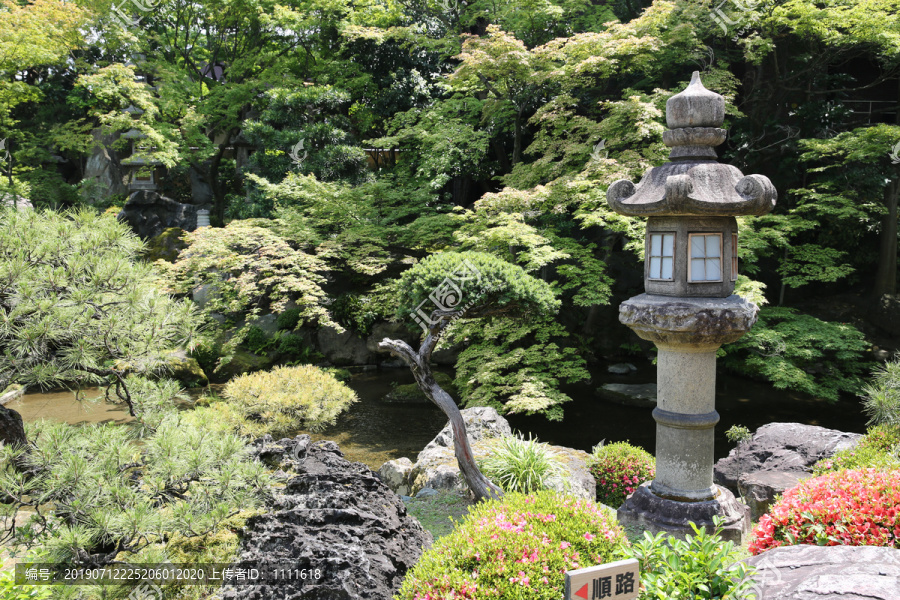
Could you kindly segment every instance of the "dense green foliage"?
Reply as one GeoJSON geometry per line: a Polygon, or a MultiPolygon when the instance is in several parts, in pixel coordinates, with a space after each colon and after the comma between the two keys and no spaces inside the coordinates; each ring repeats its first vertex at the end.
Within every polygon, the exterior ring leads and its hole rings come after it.
{"type": "MultiPolygon", "coordinates": [[[[147,11],[88,0],[0,4],[0,197],[30,199],[38,208],[88,205],[99,211],[126,199],[115,170],[102,174],[105,157],[118,166],[130,153],[126,130],[145,136],[132,158],[158,160],[162,192],[180,201],[209,204],[217,228],[236,218],[261,220],[233,223],[222,232],[197,233],[170,275],[170,289],[182,294],[213,283],[209,312],[224,313],[226,324],[211,334],[225,359],[242,339],[238,311],[281,311],[288,299],[296,301],[305,324],[335,323],[364,336],[376,322],[419,305],[398,300],[397,279],[435,253],[476,251],[517,267],[552,290],[556,308],[525,313],[525,319],[455,324],[445,341],[463,347],[457,383],[466,405],[486,404],[562,418],[563,385],[585,379],[584,362],[616,351],[624,334],[607,305],[639,292],[643,221],[611,213],[604,197],[609,184],[620,178],[638,180],[646,169],[666,161],[664,104],[699,68],[705,85],[726,97],[728,139],[720,148],[721,159],[749,172],[766,174],[779,190],[779,204],[770,216],[741,218],[741,290],[775,306],[749,336],[727,351],[730,368],[827,399],[857,391],[866,352],[851,329],[781,312],[806,300],[848,293],[872,298],[897,292],[900,177],[895,79],[900,71],[900,54],[894,41],[900,15],[893,0],[848,4],[840,0],[772,0],[715,7],[710,3],[663,0],[470,2],[373,0],[197,0],[175,0],[147,11]],[[821,357],[810,340],[825,339],[821,357]],[[139,22],[122,22],[128,9],[139,22]]],[[[421,299],[447,274],[416,272],[424,278],[405,288],[421,299]]]]}
{"type": "Polygon", "coordinates": [[[489,452],[484,458],[476,459],[478,466],[484,475],[508,493],[514,492],[529,493],[547,488],[549,479],[560,476],[563,470],[561,462],[547,444],[543,444],[532,438],[526,440],[519,434],[518,436],[504,436],[490,441],[489,452]]]}
{"type": "Polygon", "coordinates": [[[643,449],[623,441],[607,445],[602,443],[594,448],[589,462],[588,467],[596,482],[597,501],[614,508],[620,507],[628,496],[632,494],[642,483],[652,480],[655,475],[655,458],[643,449]]]}
{"type": "Polygon", "coordinates": [[[135,260],[144,246],[138,238],[111,216],[99,216],[87,209],[59,215],[53,212],[16,211],[0,208],[0,356],[0,387],[11,381],[46,387],[68,383],[105,383],[110,376],[123,377],[125,369],[146,372],[159,368],[162,354],[175,345],[191,345],[197,334],[199,320],[190,302],[175,301],[159,290],[149,267],[135,260]],[[128,367],[116,366],[122,360],[128,367]]]}
{"type": "Polygon", "coordinates": [[[836,401],[840,393],[859,394],[863,385],[862,375],[870,367],[864,355],[869,346],[862,333],[849,324],[826,322],[809,315],[799,314],[793,309],[778,307],[764,307],[760,312],[758,323],[750,332],[736,342],[725,347],[724,365],[736,372],[770,381],[776,388],[797,390],[831,401],[836,401]]]}
{"type": "Polygon", "coordinates": [[[529,495],[509,494],[502,499],[483,502],[474,507],[452,533],[437,540],[406,576],[397,597],[403,600],[422,598],[526,598],[554,600],[563,595],[564,571],[614,560],[617,551],[627,542],[612,513],[592,502],[544,491],[529,495]]]}
{"type": "Polygon", "coordinates": [[[637,559],[640,564],[642,589],[640,599],[690,598],[695,599],[736,599],[745,597],[752,585],[752,571],[739,561],[741,554],[731,541],[723,542],[718,531],[712,534],[690,522],[695,534],[679,539],[661,532],[653,536],[645,532],[644,537],[624,550],[626,557],[637,559]]]}
{"type": "MultiPolygon", "coordinates": [[[[144,430],[141,439],[134,435],[142,430],[107,423],[77,427],[63,423],[39,422],[29,426],[28,433],[33,445],[29,450],[0,447],[0,483],[7,496],[3,512],[11,516],[22,510],[33,513],[24,527],[17,528],[11,542],[28,548],[39,547],[49,562],[109,564],[121,551],[136,552],[169,539],[172,535],[201,536],[212,532],[227,518],[257,505],[267,492],[268,478],[261,465],[248,459],[242,438],[212,429],[208,422],[216,417],[208,412],[199,424],[186,422],[177,412],[169,411],[150,432],[144,430]]],[[[152,409],[138,402],[147,413],[152,409]]]]}

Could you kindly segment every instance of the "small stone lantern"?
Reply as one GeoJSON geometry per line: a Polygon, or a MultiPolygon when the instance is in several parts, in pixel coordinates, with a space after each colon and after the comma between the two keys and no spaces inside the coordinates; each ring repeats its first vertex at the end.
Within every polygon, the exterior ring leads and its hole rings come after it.
{"type": "Polygon", "coordinates": [[[768,178],[758,175],[745,176],[735,167],[718,163],[714,147],[726,140],[723,128],[725,98],[704,88],[696,71],[689,86],[666,102],[667,127],[662,139],[671,150],[669,163],[648,170],[638,185],[623,179],[611,184],[606,195],[612,210],[629,216],[648,216],[645,246],[645,293],[625,301],[620,307],[620,321],[658,347],[657,406],[652,413],[657,423],[656,448],[656,479],[639,487],[617,512],[621,523],[637,523],[648,529],[684,535],[691,532],[688,521],[712,530],[714,516],[722,517],[725,536],[739,542],[749,529],[749,511],[728,490],[713,484],[714,428],[720,417],[715,410],[715,378],[716,350],[723,344],[738,340],[757,320],[758,307],[733,293],[737,272],[737,215],[763,215],[773,209],[778,194],[768,178]]]}

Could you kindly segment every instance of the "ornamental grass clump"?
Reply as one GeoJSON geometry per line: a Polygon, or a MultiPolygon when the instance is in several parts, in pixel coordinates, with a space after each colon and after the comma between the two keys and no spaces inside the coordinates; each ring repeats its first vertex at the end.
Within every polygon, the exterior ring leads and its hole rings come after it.
{"type": "Polygon", "coordinates": [[[803,544],[832,545],[862,545],[900,548],[900,470],[880,471],[876,469],[860,469],[830,473],[803,481],[796,487],[784,493],[783,498],[774,505],[769,514],[762,516],[751,537],[749,550],[753,555],[780,546],[803,544]]]}
{"type": "Polygon", "coordinates": [[[557,600],[564,594],[564,571],[612,561],[628,541],[609,511],[591,501],[542,490],[532,495],[510,494],[499,500],[491,500],[475,506],[452,533],[439,539],[407,575],[397,597],[401,600],[422,600],[512,598],[527,598],[531,600],[557,600]]]}
{"type": "Polygon", "coordinates": [[[251,437],[257,437],[267,433],[276,438],[294,433],[301,429],[316,431],[334,423],[340,413],[358,400],[356,393],[332,374],[315,366],[302,365],[289,367],[277,367],[269,371],[242,375],[228,382],[222,392],[227,402],[214,408],[222,412],[225,419],[231,422],[240,434],[251,437]]]}
{"type": "Polygon", "coordinates": [[[597,501],[616,509],[623,504],[627,496],[634,492],[640,484],[655,478],[655,458],[643,449],[623,441],[607,445],[601,444],[594,448],[588,467],[596,482],[597,501]]]}
{"type": "Polygon", "coordinates": [[[484,475],[497,484],[506,492],[520,492],[527,493],[547,488],[548,481],[552,478],[561,476],[563,469],[562,463],[549,446],[531,438],[527,440],[520,436],[504,436],[491,441],[490,446],[490,454],[477,462],[484,475]]]}

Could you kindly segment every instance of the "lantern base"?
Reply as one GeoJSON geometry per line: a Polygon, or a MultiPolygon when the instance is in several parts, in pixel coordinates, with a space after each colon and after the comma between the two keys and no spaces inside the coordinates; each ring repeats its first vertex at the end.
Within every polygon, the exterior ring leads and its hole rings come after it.
{"type": "Polygon", "coordinates": [[[662,531],[667,532],[680,539],[684,539],[686,535],[693,535],[694,531],[688,523],[692,522],[711,533],[715,530],[714,517],[721,517],[721,537],[740,545],[750,531],[750,517],[749,508],[741,502],[728,490],[716,485],[717,496],[710,500],[688,502],[669,499],[654,494],[650,489],[650,482],[645,482],[633,493],[617,511],[618,522],[623,526],[634,525],[649,531],[653,534],[662,531]]]}

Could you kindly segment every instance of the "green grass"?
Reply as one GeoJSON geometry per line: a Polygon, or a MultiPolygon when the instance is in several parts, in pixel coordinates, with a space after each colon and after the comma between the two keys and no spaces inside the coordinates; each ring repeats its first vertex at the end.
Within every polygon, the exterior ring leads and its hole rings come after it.
{"type": "Polygon", "coordinates": [[[430,532],[435,540],[450,533],[454,527],[454,521],[459,521],[466,515],[473,503],[466,494],[460,492],[444,490],[438,490],[438,494],[430,497],[422,498],[414,498],[406,503],[408,512],[420,522],[424,528],[430,532]]]}

